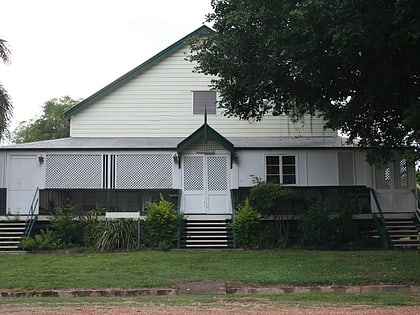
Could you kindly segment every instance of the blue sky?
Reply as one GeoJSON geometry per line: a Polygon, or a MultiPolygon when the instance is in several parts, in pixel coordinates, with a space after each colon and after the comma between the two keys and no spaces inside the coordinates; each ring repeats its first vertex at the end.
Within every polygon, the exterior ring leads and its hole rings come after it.
{"type": "Polygon", "coordinates": [[[41,113],[41,107],[49,99],[66,95],[76,98],[83,98],[87,97],[203,24],[206,14],[211,11],[210,0],[69,0],[1,0],[0,38],[8,40],[12,53],[10,65],[0,64],[0,80],[11,95],[15,109],[11,129],[15,128],[18,122],[34,118],[41,113]]]}

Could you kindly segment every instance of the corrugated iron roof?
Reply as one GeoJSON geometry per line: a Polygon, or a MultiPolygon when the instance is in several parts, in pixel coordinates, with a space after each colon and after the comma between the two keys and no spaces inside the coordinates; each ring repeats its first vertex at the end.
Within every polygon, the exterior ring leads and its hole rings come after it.
{"type": "MultiPolygon", "coordinates": [[[[161,149],[176,150],[178,144],[182,142],[185,138],[181,137],[133,137],[103,138],[72,137],[60,139],[50,140],[19,144],[5,145],[0,147],[1,150],[61,150],[65,149],[76,150],[88,150],[117,149],[150,150],[161,149]]],[[[346,144],[346,139],[341,137],[250,137],[246,138],[242,137],[227,137],[226,139],[232,143],[235,149],[267,149],[280,148],[302,149],[306,148],[310,149],[319,148],[349,148],[353,146],[346,144]]]]}

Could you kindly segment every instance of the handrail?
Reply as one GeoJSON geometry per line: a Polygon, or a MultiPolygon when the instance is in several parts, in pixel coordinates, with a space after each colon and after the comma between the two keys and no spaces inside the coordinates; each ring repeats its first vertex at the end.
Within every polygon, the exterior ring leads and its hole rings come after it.
{"type": "Polygon", "coordinates": [[[414,211],[415,216],[417,219],[418,224],[420,225],[420,209],[419,211],[420,203],[420,196],[417,192],[416,194],[416,190],[412,189],[412,192],[414,196],[418,203],[418,207],[416,207],[416,209],[414,211]]]}
{"type": "Polygon", "coordinates": [[[383,245],[385,249],[389,249],[391,246],[385,228],[385,218],[384,216],[375,191],[372,187],[370,190],[376,205],[380,218],[379,222],[378,222],[376,214],[372,212],[373,218],[375,223],[376,223],[381,240],[383,245]]]}
{"type": "MultiPolygon", "coordinates": [[[[235,214],[235,209],[234,194],[232,188],[230,191],[231,202],[232,210],[231,218],[232,216],[232,224],[235,224],[236,219],[235,214]]],[[[236,234],[234,229],[230,229],[232,230],[233,244],[233,248],[236,248],[236,234]]]]}
{"type": "Polygon", "coordinates": [[[30,209],[26,218],[24,236],[29,237],[31,234],[37,218],[37,216],[35,212],[38,206],[39,200],[38,193],[39,195],[39,187],[37,187],[33,197],[30,209]]]}
{"type": "MultiPolygon", "coordinates": [[[[181,237],[183,230],[182,232],[183,221],[182,221],[178,224],[177,229],[177,248],[179,249],[181,246],[181,237]]],[[[180,214],[181,205],[182,191],[181,189],[178,189],[178,197],[177,204],[178,202],[177,209],[178,214],[180,214]]]]}

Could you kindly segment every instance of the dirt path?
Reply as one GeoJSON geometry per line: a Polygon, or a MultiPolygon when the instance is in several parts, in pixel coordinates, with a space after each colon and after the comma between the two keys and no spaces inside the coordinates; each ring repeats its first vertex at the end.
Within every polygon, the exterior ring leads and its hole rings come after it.
{"type": "Polygon", "coordinates": [[[268,315],[280,314],[281,315],[322,315],[326,314],[331,315],[341,315],[345,314],[354,315],[416,315],[420,314],[420,307],[382,307],[376,308],[368,306],[343,307],[311,308],[306,308],[286,307],[279,309],[270,309],[265,305],[261,307],[257,305],[222,305],[219,307],[203,307],[197,306],[188,307],[166,306],[145,306],[143,305],[126,307],[106,306],[41,307],[30,307],[12,306],[8,307],[0,306],[0,314],[25,315],[29,314],[34,315],[112,315],[117,314],[132,315],[145,314],[168,315],[187,315],[198,314],[202,315],[245,314],[268,315]]]}

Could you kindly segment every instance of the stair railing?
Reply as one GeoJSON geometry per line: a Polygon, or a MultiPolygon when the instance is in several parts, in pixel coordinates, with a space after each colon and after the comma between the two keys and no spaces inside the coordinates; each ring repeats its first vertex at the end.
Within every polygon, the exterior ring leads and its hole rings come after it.
{"type": "MultiPolygon", "coordinates": [[[[179,249],[181,246],[181,238],[183,231],[183,220],[178,224],[177,229],[177,248],[179,249]]],[[[181,205],[182,191],[181,189],[178,189],[178,197],[177,204],[178,202],[177,209],[178,214],[180,214],[181,205]]]]}
{"type": "Polygon", "coordinates": [[[420,203],[420,196],[418,192],[415,192],[417,191],[413,189],[412,192],[414,196],[417,201],[418,205],[415,210],[414,212],[417,222],[417,224],[420,228],[420,209],[419,211],[420,203]]]}
{"type": "Polygon", "coordinates": [[[39,188],[37,187],[33,197],[30,209],[26,218],[24,234],[24,236],[29,237],[31,234],[34,226],[37,220],[37,216],[35,212],[38,207],[39,201],[39,188]]]}
{"type": "MultiPolygon", "coordinates": [[[[235,224],[236,220],[235,213],[235,207],[234,194],[232,189],[230,190],[231,200],[232,213],[231,216],[232,220],[232,224],[235,224]]],[[[236,248],[236,234],[234,229],[232,227],[231,231],[232,229],[233,246],[233,248],[236,248]]]]}
{"type": "Polygon", "coordinates": [[[385,227],[385,218],[384,216],[375,191],[372,187],[371,190],[371,196],[372,194],[374,200],[379,214],[379,219],[376,213],[372,212],[372,216],[379,233],[382,244],[385,249],[388,249],[392,247],[392,246],[389,240],[385,227]]]}

